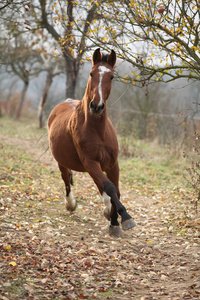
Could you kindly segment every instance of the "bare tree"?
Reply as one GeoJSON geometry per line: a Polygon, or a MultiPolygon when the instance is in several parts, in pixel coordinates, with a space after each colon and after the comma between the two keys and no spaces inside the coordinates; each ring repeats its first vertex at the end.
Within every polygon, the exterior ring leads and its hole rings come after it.
{"type": "Polygon", "coordinates": [[[46,58],[45,57],[42,53],[41,55],[43,62],[44,68],[47,72],[45,84],[42,96],[40,100],[38,110],[39,128],[43,128],[45,124],[45,117],[44,110],[48,95],[54,77],[60,74],[62,71],[57,62],[53,61],[56,63],[52,64],[50,61],[50,57],[46,58]]]}
{"type": "Polygon", "coordinates": [[[68,0],[67,4],[63,1],[58,1],[53,7],[49,7],[49,2],[45,0],[39,0],[40,6],[40,17],[37,22],[40,28],[46,29],[53,38],[57,43],[65,60],[66,78],[66,97],[75,98],[75,90],[80,67],[84,54],[95,45],[88,42],[87,36],[89,35],[90,27],[91,23],[98,18],[98,7],[98,3],[92,1],[86,0],[79,3],[78,5],[76,1],[68,0]],[[79,28],[79,31],[76,29],[79,28]]]}
{"type": "Polygon", "coordinates": [[[9,39],[5,45],[1,45],[1,54],[2,52],[1,60],[6,67],[5,71],[13,73],[19,77],[23,82],[23,88],[21,94],[20,100],[17,107],[15,114],[15,120],[20,118],[24,103],[27,90],[29,85],[30,77],[36,75],[36,71],[35,66],[37,65],[39,58],[38,53],[28,48],[25,40],[23,40],[21,35],[15,37],[10,41],[9,39]]]}
{"type": "MultiPolygon", "coordinates": [[[[120,58],[129,62],[132,66],[131,72],[124,77],[124,81],[134,84],[140,83],[143,84],[147,81],[151,82],[160,81],[167,82],[182,78],[187,78],[193,80],[199,80],[200,76],[200,37],[199,33],[200,25],[200,4],[198,0],[184,1],[177,1],[171,0],[163,2],[163,5],[159,5],[157,1],[120,0],[118,1],[107,1],[107,5],[100,3],[102,13],[104,17],[102,21],[102,26],[105,33],[104,38],[100,40],[103,47],[107,47],[114,46],[120,58]],[[144,48],[146,49],[146,53],[140,51],[144,48]],[[124,35],[119,37],[119,33],[124,35]]],[[[90,36],[94,41],[98,38],[98,34],[93,32],[90,36]]]]}

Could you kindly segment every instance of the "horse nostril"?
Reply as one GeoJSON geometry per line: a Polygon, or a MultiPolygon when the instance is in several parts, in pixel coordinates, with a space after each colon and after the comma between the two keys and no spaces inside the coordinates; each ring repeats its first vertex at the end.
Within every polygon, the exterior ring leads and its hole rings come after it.
{"type": "Polygon", "coordinates": [[[91,101],[90,104],[90,110],[94,113],[100,113],[104,110],[105,104],[104,103],[102,104],[97,106],[95,102],[93,101],[91,101]]]}
{"type": "Polygon", "coordinates": [[[103,104],[102,104],[98,106],[99,110],[103,110],[105,106],[104,102],[103,104]]]}
{"type": "Polygon", "coordinates": [[[91,101],[90,103],[90,107],[92,110],[96,110],[96,105],[94,101],[91,101]]]}

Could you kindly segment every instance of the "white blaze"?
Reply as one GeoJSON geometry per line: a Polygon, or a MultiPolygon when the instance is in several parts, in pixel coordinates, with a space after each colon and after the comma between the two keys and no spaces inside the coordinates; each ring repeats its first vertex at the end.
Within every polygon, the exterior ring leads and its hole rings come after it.
{"type": "Polygon", "coordinates": [[[103,104],[102,88],[102,79],[104,74],[111,71],[109,70],[111,69],[109,69],[104,66],[99,66],[98,70],[99,69],[100,80],[99,78],[99,91],[100,101],[98,106],[103,104]]]}

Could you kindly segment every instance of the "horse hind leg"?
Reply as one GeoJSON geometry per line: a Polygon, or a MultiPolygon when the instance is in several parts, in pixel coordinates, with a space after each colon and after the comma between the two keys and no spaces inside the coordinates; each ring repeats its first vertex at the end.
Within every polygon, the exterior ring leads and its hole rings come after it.
{"type": "Polygon", "coordinates": [[[77,203],[73,196],[71,191],[71,187],[70,184],[73,185],[73,181],[72,174],[71,170],[62,166],[63,165],[58,164],[59,168],[60,169],[62,178],[65,184],[66,190],[66,209],[70,211],[74,211],[76,209],[77,203]]]}
{"type": "Polygon", "coordinates": [[[111,198],[104,192],[103,191],[102,196],[104,201],[105,207],[104,212],[104,216],[109,222],[111,218],[111,216],[110,218],[111,210],[111,198]]]}

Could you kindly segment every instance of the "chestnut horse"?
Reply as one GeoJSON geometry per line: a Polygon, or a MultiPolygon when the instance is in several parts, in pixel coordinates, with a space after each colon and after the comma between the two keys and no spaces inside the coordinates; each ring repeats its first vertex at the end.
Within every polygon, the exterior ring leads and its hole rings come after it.
{"type": "Polygon", "coordinates": [[[120,226],[118,220],[118,213],[121,217],[122,229],[127,230],[135,226],[135,222],[127,212],[125,208],[120,202],[119,181],[118,150],[118,143],[116,134],[113,126],[107,115],[106,101],[109,96],[111,88],[111,82],[114,76],[113,68],[116,62],[116,53],[112,50],[109,55],[102,55],[99,48],[94,51],[92,59],[92,67],[84,96],[81,101],[69,99],[62,103],[57,105],[52,111],[48,119],[49,141],[51,151],[58,164],[64,182],[66,187],[66,206],[67,210],[72,211],[76,209],[76,201],[71,192],[70,184],[72,184],[72,175],[71,170],[82,172],[88,172],[93,179],[104,199],[106,207],[104,211],[104,215],[111,223],[109,229],[110,235],[120,236],[121,232],[120,226]]]}

